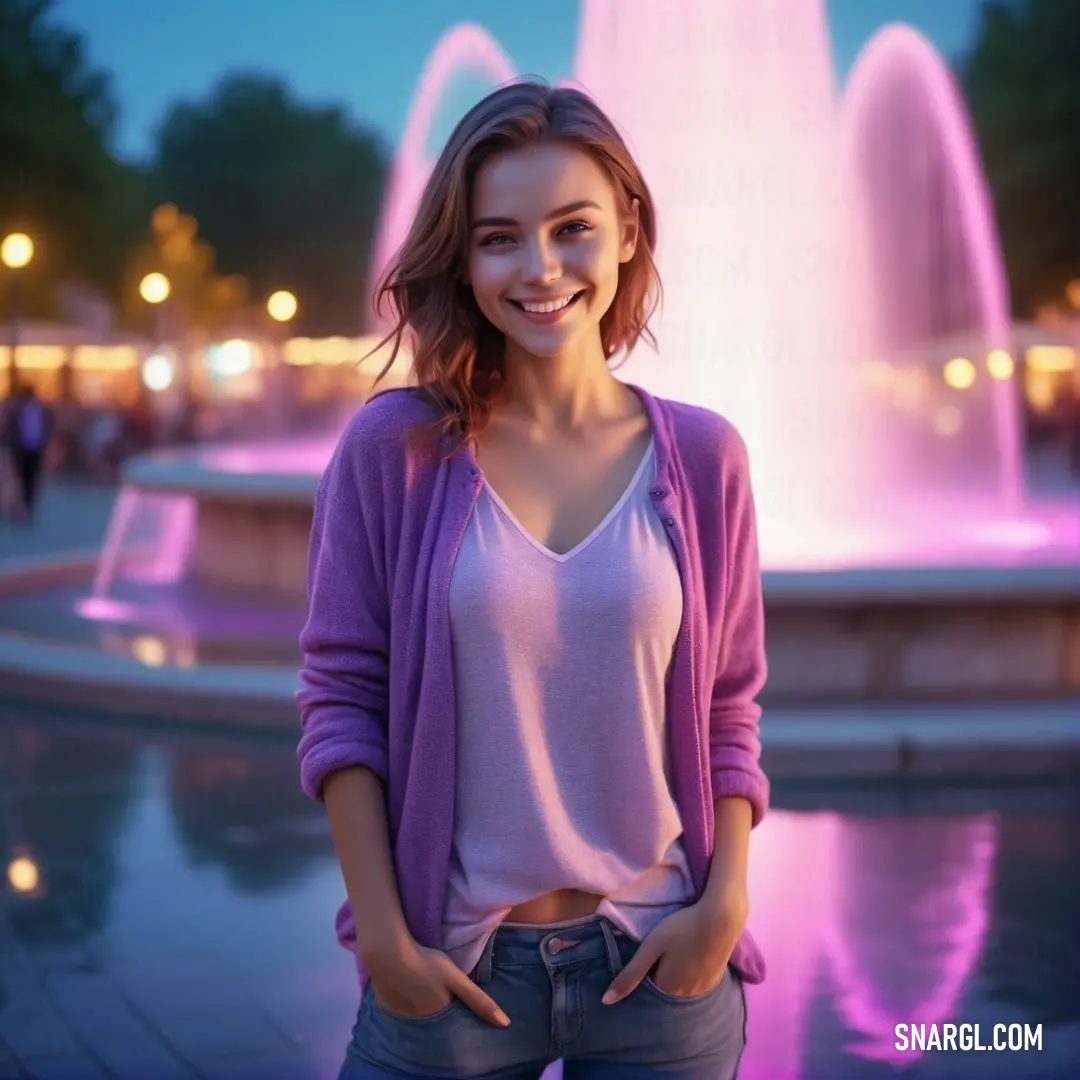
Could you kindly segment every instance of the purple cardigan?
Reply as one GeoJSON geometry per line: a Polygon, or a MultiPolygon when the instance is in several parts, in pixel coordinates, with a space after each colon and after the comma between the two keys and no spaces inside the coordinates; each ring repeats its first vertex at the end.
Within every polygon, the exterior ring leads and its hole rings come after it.
{"type": "MultiPolygon", "coordinates": [[[[406,924],[419,944],[439,948],[454,817],[455,707],[448,595],[453,564],[483,477],[476,459],[467,447],[448,457],[446,443],[408,438],[408,432],[433,418],[432,408],[418,390],[387,390],[363,406],[346,428],[318,488],[309,556],[310,612],[299,642],[304,656],[297,699],[303,727],[298,752],[303,790],[318,801],[327,775],[344,767],[366,765],[383,779],[386,794],[391,847],[406,924]]],[[[769,784],[760,766],[758,694],[765,680],[764,621],[756,529],[746,445],[731,424],[706,409],[655,398],[635,387],[648,411],[656,446],[658,477],[651,494],[674,546],[684,591],[684,616],[675,649],[668,693],[668,723],[674,796],[680,812],[688,861],[699,895],[707,879],[713,845],[713,798],[743,796],[751,802],[755,826],[767,810],[769,784]]],[[[742,935],[731,962],[750,984],[764,979],[764,959],[749,934],[742,935]]],[[[356,926],[347,903],[337,915],[338,940],[352,949],[356,926]]]]}

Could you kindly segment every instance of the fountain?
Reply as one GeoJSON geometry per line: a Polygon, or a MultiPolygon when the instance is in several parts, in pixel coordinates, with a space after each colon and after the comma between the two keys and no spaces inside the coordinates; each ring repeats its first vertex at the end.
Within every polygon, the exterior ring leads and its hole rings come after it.
{"type": "MultiPolygon", "coordinates": [[[[836,89],[822,1],[694,2],[675,20],[664,4],[583,0],[573,77],[619,121],[656,195],[662,228],[657,261],[665,284],[665,306],[655,323],[660,356],[641,346],[626,359],[619,375],[659,394],[711,407],[733,419],[749,444],[759,514],[769,616],[770,703],[1058,693],[1080,688],[1080,504],[1037,497],[1024,476],[1019,394],[1006,288],[990,202],[961,99],[943,62],[924,39],[906,26],[887,26],[867,44],[842,94],[836,89]],[[962,348],[962,378],[946,385],[939,366],[962,348]]],[[[332,442],[205,448],[144,458],[130,464],[91,597],[79,600],[79,612],[127,642],[137,630],[185,635],[185,662],[204,665],[215,652],[198,646],[231,605],[260,601],[292,610],[289,637],[301,621],[312,492],[332,442]],[[124,523],[152,495],[167,524],[149,550],[124,523]],[[186,602],[188,587],[216,594],[215,604],[186,602]],[[145,626],[149,594],[156,622],[145,626]]],[[[497,83],[514,75],[510,61],[484,29],[464,24],[443,38],[422,74],[392,173],[372,261],[376,276],[400,242],[430,168],[425,149],[438,103],[456,72],[478,70],[497,83]]],[[[150,652],[167,668],[174,657],[163,644],[150,652]]],[[[235,660],[245,653],[235,632],[229,647],[235,660]]]]}

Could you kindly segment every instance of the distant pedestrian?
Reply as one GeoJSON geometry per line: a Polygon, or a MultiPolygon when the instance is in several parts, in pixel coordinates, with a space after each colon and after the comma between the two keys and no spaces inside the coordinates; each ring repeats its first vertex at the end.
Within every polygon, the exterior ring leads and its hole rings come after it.
{"type": "Polygon", "coordinates": [[[3,439],[16,480],[20,506],[17,512],[24,518],[32,520],[36,506],[42,469],[52,435],[53,417],[50,409],[38,396],[32,385],[24,384],[17,392],[5,409],[3,439]]]}

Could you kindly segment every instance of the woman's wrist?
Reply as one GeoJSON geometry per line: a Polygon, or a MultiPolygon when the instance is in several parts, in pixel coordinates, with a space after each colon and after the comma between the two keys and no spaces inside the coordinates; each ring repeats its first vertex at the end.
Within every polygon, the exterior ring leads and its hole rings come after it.
{"type": "Polygon", "coordinates": [[[377,924],[367,926],[363,935],[358,929],[355,950],[359,959],[369,971],[397,964],[404,955],[418,946],[402,920],[381,927],[377,924]]]}

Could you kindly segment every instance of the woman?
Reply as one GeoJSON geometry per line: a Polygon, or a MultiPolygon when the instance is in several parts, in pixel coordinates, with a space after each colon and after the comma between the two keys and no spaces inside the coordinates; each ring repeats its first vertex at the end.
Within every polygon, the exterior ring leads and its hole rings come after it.
{"type": "Polygon", "coordinates": [[[610,364],[642,336],[659,286],[653,261],[657,222],[648,188],[612,122],[581,92],[523,81],[497,90],[463,117],[434,168],[410,231],[380,291],[396,310],[395,348],[408,333],[419,387],[377,394],[350,423],[318,488],[310,558],[310,614],[303,635],[301,774],[306,792],[326,805],[348,895],[337,932],[358,957],[363,995],[342,1078],[443,1076],[533,1080],[560,1057],[568,1080],[656,1077],[719,1080],[734,1076],[745,1039],[743,983],[760,981],[764,963],[745,930],[749,833],[765,812],[769,787],[759,765],[757,694],[765,678],[761,584],[745,445],[729,423],[705,410],[660,400],[615,379],[610,364]]]}

